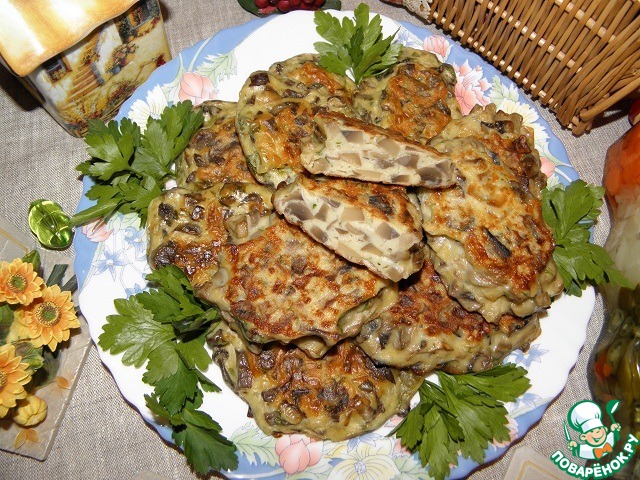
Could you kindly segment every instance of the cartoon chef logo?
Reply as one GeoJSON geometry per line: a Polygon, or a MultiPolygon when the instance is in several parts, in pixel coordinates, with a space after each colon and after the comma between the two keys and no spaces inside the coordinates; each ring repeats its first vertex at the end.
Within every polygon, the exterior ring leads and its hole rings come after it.
{"type": "Polygon", "coordinates": [[[611,427],[607,428],[602,421],[602,410],[595,402],[584,400],[573,405],[567,415],[567,422],[572,429],[580,433],[579,438],[581,444],[572,439],[566,424],[564,426],[567,445],[572,454],[583,459],[593,459],[597,460],[612,452],[615,444],[620,438],[620,424],[614,421],[613,415],[620,402],[616,400],[610,401],[605,408],[611,420],[611,427]]]}
{"type": "Polygon", "coordinates": [[[573,405],[567,415],[567,420],[564,424],[564,430],[567,446],[571,454],[567,455],[559,449],[553,452],[549,457],[558,468],[570,476],[583,480],[599,480],[616,476],[634,457],[636,450],[640,450],[640,440],[631,433],[627,433],[627,438],[621,442],[621,425],[615,421],[613,416],[621,402],[613,399],[606,404],[604,409],[610,420],[611,427],[607,428],[602,421],[603,411],[599,405],[589,400],[583,400],[573,405]],[[585,464],[573,462],[571,456],[592,461],[585,464]],[[569,427],[580,434],[577,440],[572,439],[569,427]]]}

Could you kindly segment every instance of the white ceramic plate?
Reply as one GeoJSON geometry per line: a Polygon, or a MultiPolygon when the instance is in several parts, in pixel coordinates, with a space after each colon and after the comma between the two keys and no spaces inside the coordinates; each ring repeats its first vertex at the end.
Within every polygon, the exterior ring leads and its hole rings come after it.
{"type": "MultiPolygon", "coordinates": [[[[185,99],[198,103],[209,98],[237,101],[238,91],[250,73],[296,54],[314,51],[313,43],[319,40],[311,12],[294,12],[286,15],[254,20],[244,25],[225,30],[181,53],[170,62],[157,69],[122,107],[120,117],[127,116],[144,126],[149,115],[157,116],[166,105],[185,99]]],[[[224,434],[237,445],[240,464],[236,471],[227,473],[230,478],[259,478],[352,479],[367,471],[379,480],[398,478],[429,478],[419,459],[403,450],[396,438],[385,436],[400,419],[394,418],[378,431],[344,442],[313,441],[297,435],[275,438],[263,435],[246,415],[248,407],[225,386],[216,366],[206,373],[224,391],[206,394],[202,408],[222,425],[224,434]]],[[[539,420],[549,404],[561,391],[584,343],[587,323],[592,313],[595,299],[594,289],[589,288],[580,298],[562,296],[542,320],[542,334],[526,353],[515,351],[507,360],[528,368],[532,388],[514,403],[509,405],[511,442],[491,445],[486,452],[486,462],[499,457],[511,443],[522,436],[539,420]]],[[[389,35],[398,30],[397,40],[411,47],[429,49],[454,66],[459,78],[456,93],[465,114],[475,105],[492,102],[506,112],[518,112],[535,131],[536,143],[549,184],[566,183],[578,177],[570,165],[564,148],[533,105],[521,93],[516,86],[479,57],[464,50],[447,37],[432,34],[426,29],[383,17],[384,34],[389,35]]],[[[134,217],[116,216],[106,224],[83,229],[83,233],[76,235],[76,272],[81,284],[80,305],[96,343],[108,315],[115,313],[113,300],[139,292],[146,287],[144,276],[147,272],[145,232],[135,227],[137,221],[134,217]]],[[[167,441],[171,441],[171,429],[156,424],[145,405],[144,396],[152,389],[142,382],[143,369],[124,366],[119,358],[97,348],[102,360],[110,370],[124,396],[167,441]]],[[[478,465],[461,457],[458,466],[452,469],[451,478],[463,478],[478,465]]],[[[89,207],[89,201],[83,197],[78,209],[89,207]]],[[[351,11],[335,15],[352,15],[351,11]]]]}

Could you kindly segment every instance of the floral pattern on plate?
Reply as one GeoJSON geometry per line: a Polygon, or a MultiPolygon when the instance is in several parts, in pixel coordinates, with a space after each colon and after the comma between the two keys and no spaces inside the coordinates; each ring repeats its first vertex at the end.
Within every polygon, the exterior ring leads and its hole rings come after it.
{"type": "MultiPolygon", "coordinates": [[[[263,434],[246,415],[247,406],[225,386],[217,367],[206,374],[224,390],[220,393],[205,395],[204,409],[222,424],[224,434],[237,445],[240,464],[237,470],[226,474],[229,478],[294,479],[430,479],[419,458],[403,449],[397,438],[386,436],[401,419],[395,416],[381,429],[344,442],[315,441],[301,435],[286,435],[277,439],[263,434]],[[219,405],[233,406],[223,416],[219,411],[219,405]]],[[[126,116],[143,126],[150,116],[157,117],[164,107],[180,100],[189,99],[196,103],[213,98],[233,101],[249,73],[298,53],[313,51],[313,42],[318,40],[313,23],[313,16],[307,12],[295,12],[282,16],[254,20],[244,25],[226,30],[193,46],[153,73],[147,82],[123,105],[119,118],[126,116]]],[[[515,402],[507,405],[511,441],[491,444],[486,451],[487,463],[503,454],[512,442],[523,436],[542,415],[549,402],[561,392],[585,339],[587,322],[593,309],[596,294],[589,288],[580,298],[562,296],[542,320],[542,334],[527,352],[514,351],[507,360],[528,368],[532,388],[515,402]]],[[[458,76],[456,95],[466,112],[476,104],[494,103],[503,111],[520,113],[535,132],[535,140],[549,184],[566,183],[577,178],[562,145],[533,105],[513,83],[479,57],[466,51],[450,39],[408,23],[400,24],[383,16],[384,35],[398,31],[397,40],[408,46],[432,51],[454,67],[458,76]]],[[[150,271],[145,259],[146,237],[134,216],[117,217],[85,227],[76,240],[76,268],[82,287],[80,298],[82,310],[90,325],[92,337],[97,340],[108,315],[114,312],[113,299],[127,296],[145,289],[144,274],[150,271]]],[[[167,441],[171,441],[171,429],[155,423],[144,403],[143,395],[151,389],[141,381],[142,371],[122,365],[119,358],[99,350],[102,360],[110,369],[123,395],[167,441]]],[[[465,478],[478,464],[460,457],[449,478],[465,478]]],[[[87,208],[88,200],[83,198],[78,209],[87,208]]],[[[337,15],[353,14],[338,11],[337,15]]]]}

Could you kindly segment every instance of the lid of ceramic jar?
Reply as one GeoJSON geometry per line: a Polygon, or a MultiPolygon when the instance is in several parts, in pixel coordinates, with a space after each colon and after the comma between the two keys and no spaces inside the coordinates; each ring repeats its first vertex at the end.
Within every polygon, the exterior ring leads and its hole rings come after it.
{"type": "Polygon", "coordinates": [[[139,0],[0,0],[0,57],[8,67],[19,76],[26,76],[45,61],[64,51],[81,40],[97,27],[103,23],[123,13],[139,0]]]}

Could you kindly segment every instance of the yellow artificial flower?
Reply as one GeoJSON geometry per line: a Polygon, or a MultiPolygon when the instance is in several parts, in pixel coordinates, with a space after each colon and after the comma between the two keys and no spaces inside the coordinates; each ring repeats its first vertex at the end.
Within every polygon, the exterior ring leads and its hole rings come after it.
{"type": "Polygon", "coordinates": [[[14,320],[9,327],[9,331],[7,335],[5,343],[10,344],[17,344],[26,341],[30,341],[30,331],[20,320],[23,316],[25,310],[29,307],[21,305],[14,309],[13,316],[14,320]]]}
{"type": "Polygon", "coordinates": [[[14,412],[13,417],[14,422],[24,427],[28,427],[36,425],[42,422],[46,418],[48,406],[44,400],[34,395],[30,395],[25,399],[21,400],[17,403],[17,407],[14,412]]]}
{"type": "Polygon", "coordinates": [[[21,363],[22,357],[15,355],[15,347],[12,345],[2,345],[0,348],[0,418],[5,417],[9,409],[16,406],[16,400],[27,398],[27,393],[24,387],[31,379],[28,363],[21,363]]]}
{"type": "Polygon", "coordinates": [[[43,279],[36,274],[31,263],[25,262],[18,258],[10,262],[3,261],[0,265],[0,302],[5,302],[11,304],[21,304],[26,305],[42,295],[42,287],[44,283],[43,279]]]}
{"type": "Polygon", "coordinates": [[[16,436],[13,446],[17,450],[27,441],[35,443],[39,443],[40,439],[37,430],[30,428],[21,429],[16,436]]]}
{"type": "Polygon", "coordinates": [[[24,309],[21,316],[16,316],[15,321],[19,322],[28,330],[29,340],[36,348],[46,345],[51,351],[55,351],[59,343],[69,339],[71,328],[79,328],[79,323],[71,297],[71,293],[67,291],[61,291],[58,285],[44,288],[42,296],[37,299],[24,309]]]}

